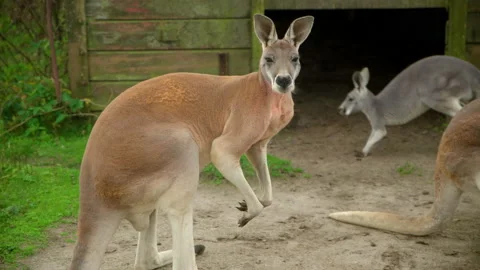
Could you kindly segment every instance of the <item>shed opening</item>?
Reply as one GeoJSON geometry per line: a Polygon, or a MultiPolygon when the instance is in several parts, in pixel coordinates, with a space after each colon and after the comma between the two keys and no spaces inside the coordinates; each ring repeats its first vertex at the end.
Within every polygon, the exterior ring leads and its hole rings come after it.
{"type": "Polygon", "coordinates": [[[376,94],[397,74],[412,63],[422,58],[433,55],[444,54],[445,48],[445,33],[448,16],[446,9],[437,8],[427,9],[360,9],[338,10],[265,10],[265,15],[271,18],[276,24],[278,35],[282,38],[291,21],[300,16],[311,15],[315,16],[315,22],[312,32],[300,49],[302,68],[297,83],[302,92],[314,91],[316,95],[329,95],[330,89],[316,86],[324,83],[345,84],[345,86],[336,88],[335,92],[341,96],[352,89],[351,75],[354,71],[359,70],[363,67],[369,67],[371,76],[368,88],[376,94]]]}

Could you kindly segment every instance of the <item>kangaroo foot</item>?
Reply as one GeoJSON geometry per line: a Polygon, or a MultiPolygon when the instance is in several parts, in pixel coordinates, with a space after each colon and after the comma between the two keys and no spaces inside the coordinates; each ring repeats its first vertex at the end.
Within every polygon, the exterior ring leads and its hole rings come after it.
{"type": "Polygon", "coordinates": [[[235,207],[240,211],[244,211],[244,212],[248,211],[248,207],[245,200],[241,201],[243,202],[239,202],[239,205],[241,206],[235,207]]]}
{"type": "Polygon", "coordinates": [[[364,152],[358,150],[354,150],[354,156],[358,158],[363,158],[367,156],[363,153],[364,152]]]}

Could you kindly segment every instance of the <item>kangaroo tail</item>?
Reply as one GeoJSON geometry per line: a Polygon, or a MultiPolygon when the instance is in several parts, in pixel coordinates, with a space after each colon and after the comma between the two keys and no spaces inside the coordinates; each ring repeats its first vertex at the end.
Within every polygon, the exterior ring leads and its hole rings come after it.
{"type": "Polygon", "coordinates": [[[422,236],[427,235],[440,230],[452,217],[460,199],[462,191],[456,187],[452,182],[443,186],[436,195],[436,198],[430,214],[418,217],[410,217],[391,213],[383,212],[351,211],[331,213],[329,217],[335,220],[356,225],[377,229],[411,235],[422,236]]]}

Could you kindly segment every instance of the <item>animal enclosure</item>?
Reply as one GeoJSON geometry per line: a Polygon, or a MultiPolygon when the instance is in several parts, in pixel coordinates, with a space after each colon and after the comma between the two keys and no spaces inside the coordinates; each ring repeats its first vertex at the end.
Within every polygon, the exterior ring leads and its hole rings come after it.
{"type": "MultiPolygon", "coordinates": [[[[347,269],[353,270],[376,269],[478,269],[480,248],[478,209],[479,198],[467,196],[462,199],[454,220],[442,234],[423,238],[396,235],[336,222],[327,218],[329,213],[347,210],[388,210],[418,215],[427,213],[432,203],[434,187],[432,179],[435,157],[443,123],[426,115],[414,122],[401,127],[392,128],[389,138],[382,143],[372,157],[363,159],[354,156],[352,151],[363,143],[370,128],[364,116],[341,117],[337,110],[340,100],[329,95],[343,96],[342,92],[351,88],[351,71],[367,64],[372,69],[373,81],[380,85],[373,90],[381,89],[379,75],[384,80],[415,57],[436,53],[456,54],[458,48],[475,45],[464,38],[459,47],[451,46],[452,32],[444,26],[451,22],[450,10],[436,5],[447,5],[446,1],[373,1],[288,1],[281,4],[277,1],[258,1],[263,7],[252,4],[249,9],[252,13],[261,10],[278,22],[280,37],[289,22],[283,18],[311,12],[318,19],[312,36],[319,37],[302,50],[304,65],[300,84],[301,94],[295,96],[302,120],[296,129],[287,129],[273,139],[268,149],[273,155],[289,159],[305,172],[297,174],[288,174],[273,181],[275,193],[274,203],[256,219],[243,228],[237,228],[238,213],[233,206],[241,197],[231,185],[212,185],[207,182],[201,183],[195,205],[194,225],[196,229],[195,243],[207,245],[207,252],[198,258],[203,269],[256,269],[260,270],[347,269]],[[411,8],[400,8],[398,2],[411,4],[411,8]],[[378,34],[380,26],[386,29],[378,34]],[[413,40],[413,46],[404,40],[413,40]],[[389,61],[393,56],[399,61],[389,61]],[[430,7],[419,6],[422,2],[430,7]]],[[[151,66],[149,76],[161,74],[168,68],[181,63],[177,61],[146,65],[151,58],[145,56],[139,63],[137,54],[161,55],[171,53],[214,51],[219,53],[211,57],[217,68],[206,72],[217,74],[232,74],[230,51],[246,50],[249,54],[241,61],[246,61],[248,70],[255,69],[258,45],[249,29],[250,43],[248,48],[226,49],[165,48],[137,49],[126,48],[94,49],[91,38],[86,35],[72,43],[72,53],[80,48],[76,61],[89,64],[78,69],[79,73],[71,74],[83,81],[86,93],[100,103],[103,94],[106,103],[110,97],[110,90],[116,85],[134,83],[140,79],[115,78],[115,69],[130,68],[122,73],[130,76],[142,68],[151,66]],[[103,74],[92,65],[101,65],[110,69],[105,74],[112,77],[92,80],[93,72],[103,74]],[[111,66],[108,56],[123,55],[122,61],[111,66]],[[90,87],[95,84],[110,86],[103,92],[90,87]],[[104,56],[93,64],[89,62],[95,53],[104,56]],[[128,62],[129,56],[137,60],[128,62]]],[[[73,244],[60,239],[59,235],[74,235],[74,224],[67,223],[54,228],[49,248],[26,262],[33,269],[65,269],[72,254],[73,244]]],[[[103,269],[131,269],[134,261],[137,234],[127,222],[123,222],[108,248],[103,269]]],[[[107,16],[91,19],[82,31],[88,32],[92,24],[141,24],[157,23],[163,19],[121,19],[109,20],[107,16]]],[[[172,246],[169,224],[163,218],[155,235],[164,251],[172,246]]],[[[117,33],[104,40],[111,32],[102,29],[96,37],[110,46],[118,38],[120,45],[141,40],[138,36],[130,39],[117,33]]],[[[101,136],[113,146],[121,137],[130,138],[127,133],[112,132],[119,136],[116,140],[108,136],[101,136]]],[[[173,46],[176,40],[162,33],[158,38],[173,46]]],[[[136,13],[141,6],[132,4],[127,11],[136,13]]],[[[132,35],[141,34],[143,27],[130,30],[132,35]]],[[[197,63],[182,59],[187,68],[197,63]]],[[[92,163],[100,169],[102,161],[97,159],[92,163]]],[[[135,116],[127,111],[119,119],[135,116]]],[[[202,39],[203,30],[199,30],[198,35],[191,35],[202,39]]],[[[179,44],[193,44],[191,39],[184,43],[178,38],[179,44]]],[[[180,18],[171,18],[167,21],[186,21],[180,18]]],[[[199,17],[194,23],[211,19],[199,17]]],[[[90,12],[100,12],[99,6],[90,12]]],[[[120,8],[119,2],[110,1],[120,8]]],[[[120,93],[125,88],[118,87],[120,93]]]]}
{"type": "MultiPolygon", "coordinates": [[[[69,18],[70,31],[69,66],[71,88],[76,96],[90,98],[98,105],[93,109],[101,109],[114,97],[127,88],[145,79],[171,72],[196,72],[225,75],[244,74],[257,69],[260,46],[253,35],[251,18],[254,13],[264,13],[279,22],[279,34],[283,35],[286,28],[285,22],[296,16],[309,13],[315,16],[317,21],[312,37],[301,52],[303,56],[303,71],[300,81],[325,80],[343,78],[362,65],[370,65],[373,71],[378,70],[392,76],[408,64],[424,56],[443,53],[467,59],[480,67],[480,0],[461,0],[383,1],[377,0],[359,1],[351,0],[347,1],[333,0],[324,1],[294,0],[277,1],[271,0],[201,0],[192,2],[188,0],[175,1],[155,0],[144,1],[132,0],[109,0],[103,1],[81,0],[71,2],[69,18]],[[393,57],[399,61],[390,61],[393,57]]],[[[384,85],[386,80],[374,80],[371,87],[377,89],[375,84],[384,85]]]]}

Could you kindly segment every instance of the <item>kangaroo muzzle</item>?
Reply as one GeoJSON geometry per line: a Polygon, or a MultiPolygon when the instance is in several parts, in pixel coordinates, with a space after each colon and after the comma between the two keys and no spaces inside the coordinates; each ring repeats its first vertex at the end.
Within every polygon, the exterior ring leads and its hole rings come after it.
{"type": "Polygon", "coordinates": [[[286,76],[282,76],[278,75],[275,79],[275,85],[276,85],[278,90],[284,93],[285,93],[293,87],[293,82],[292,77],[288,75],[286,76]]]}

